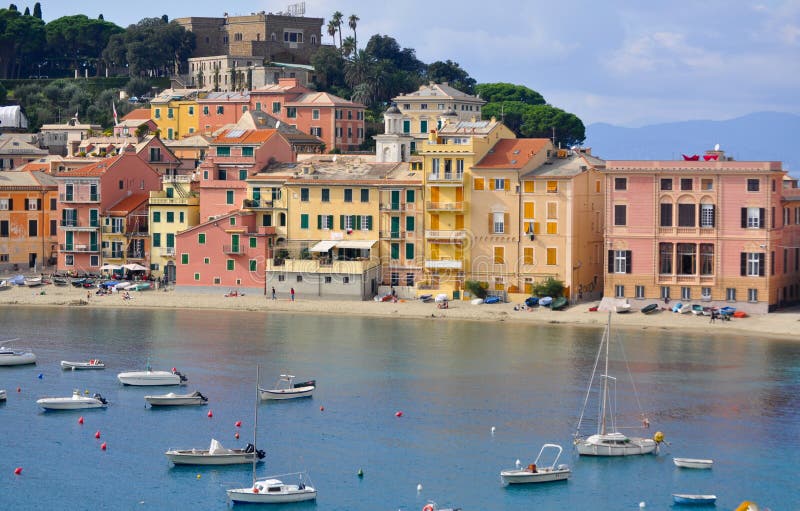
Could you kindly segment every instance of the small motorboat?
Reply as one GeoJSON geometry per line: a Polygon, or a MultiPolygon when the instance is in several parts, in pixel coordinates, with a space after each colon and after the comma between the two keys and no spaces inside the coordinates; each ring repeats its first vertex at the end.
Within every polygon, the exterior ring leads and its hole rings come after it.
{"type": "Polygon", "coordinates": [[[539,298],[537,297],[529,297],[527,298],[526,298],[524,304],[528,307],[534,307],[539,305],[539,298]]]}
{"type": "Polygon", "coordinates": [[[654,303],[651,303],[642,308],[641,311],[644,314],[649,314],[653,312],[658,310],[659,308],[658,304],[654,303]]]}
{"type": "Polygon", "coordinates": [[[631,304],[629,303],[624,303],[616,305],[615,306],[615,312],[618,313],[627,313],[631,311],[631,304]]]}
{"type": "Polygon", "coordinates": [[[39,277],[25,277],[24,280],[25,285],[29,287],[34,287],[41,286],[43,283],[42,276],[37,276],[39,277]]]}
{"type": "Polygon", "coordinates": [[[246,448],[242,449],[230,449],[224,448],[218,440],[212,439],[208,449],[171,449],[166,451],[165,454],[170,461],[176,465],[220,465],[249,464],[264,458],[265,454],[263,450],[256,450],[252,444],[248,444],[246,448]]]}
{"type": "Polygon", "coordinates": [[[122,290],[130,288],[133,284],[132,282],[128,281],[122,281],[117,283],[114,287],[117,291],[122,290]]]}
{"type": "Polygon", "coordinates": [[[79,362],[67,361],[63,360],[60,362],[62,369],[67,370],[82,370],[105,369],[105,364],[99,359],[91,359],[86,362],[79,362]]]}
{"type": "Polygon", "coordinates": [[[424,303],[429,303],[433,301],[434,299],[432,294],[423,294],[419,296],[419,300],[420,300],[424,303]]]}
{"type": "Polygon", "coordinates": [[[142,291],[149,290],[152,288],[152,284],[146,281],[142,281],[140,282],[135,283],[127,288],[128,291],[142,291]]]}
{"type": "Polygon", "coordinates": [[[736,308],[731,306],[726,306],[719,309],[720,316],[721,315],[732,315],[736,312],[736,308]]]}
{"type": "Polygon", "coordinates": [[[434,299],[434,301],[437,303],[447,302],[449,299],[448,295],[444,293],[440,293],[439,295],[438,293],[434,299]]]}
{"type": "Polygon", "coordinates": [[[557,465],[558,461],[563,450],[562,447],[556,444],[544,444],[541,449],[535,461],[525,468],[518,467],[514,469],[509,469],[501,471],[500,475],[504,484],[537,483],[559,481],[568,479],[571,474],[570,468],[566,464],[557,465]],[[539,466],[539,460],[546,449],[555,451],[555,457],[551,465],[545,466],[539,466]]]}
{"type": "Polygon", "coordinates": [[[285,374],[281,374],[274,389],[267,389],[259,388],[260,396],[262,400],[281,400],[306,397],[311,397],[316,387],[316,380],[311,380],[294,384],[295,375],[285,374]]]}
{"type": "Polygon", "coordinates": [[[251,487],[231,489],[227,490],[228,498],[233,502],[270,504],[275,503],[287,503],[314,500],[317,495],[316,488],[306,483],[308,476],[303,473],[295,473],[278,476],[269,476],[268,478],[255,480],[251,487]],[[285,478],[298,475],[299,479],[297,484],[284,483],[279,477],[285,478]]]}
{"type": "Polygon", "coordinates": [[[52,283],[56,286],[62,287],[65,286],[69,285],[69,283],[68,279],[63,278],[59,277],[55,277],[52,279],[52,283]]]}
{"type": "Polygon", "coordinates": [[[469,301],[473,305],[480,305],[484,303],[484,300],[480,298],[476,298],[469,301]]]}
{"type": "Polygon", "coordinates": [[[101,395],[97,393],[90,397],[81,395],[76,389],[71,397],[42,398],[37,400],[37,404],[46,410],[73,410],[80,409],[103,408],[108,404],[105,398],[101,395]]]}
{"type": "Polygon", "coordinates": [[[747,317],[747,316],[746,312],[742,311],[736,311],[732,313],[732,316],[735,318],[743,318],[747,317]]]}
{"type": "Polygon", "coordinates": [[[73,279],[71,282],[72,286],[77,287],[83,287],[83,284],[89,279],[85,278],[79,278],[77,279],[73,279]]]}
{"type": "Polygon", "coordinates": [[[540,298],[538,303],[540,306],[544,306],[547,307],[551,305],[553,301],[552,297],[546,296],[548,297],[544,297],[540,298]]]}
{"type": "Polygon", "coordinates": [[[36,364],[36,355],[28,350],[22,349],[17,349],[17,350],[6,347],[0,347],[0,366],[10,366],[17,365],[36,364]]]}
{"type": "Polygon", "coordinates": [[[145,371],[135,371],[119,373],[117,378],[123,385],[136,386],[153,386],[182,385],[189,380],[174,368],[170,371],[152,371],[148,363],[145,371]]]}
{"type": "Polygon", "coordinates": [[[562,310],[568,304],[568,300],[564,297],[557,297],[559,298],[555,298],[551,304],[551,310],[562,310]]]}
{"type": "Polygon", "coordinates": [[[501,301],[500,297],[496,296],[488,296],[488,297],[484,299],[484,303],[487,304],[496,304],[501,302],[501,301]]]}
{"type": "Polygon", "coordinates": [[[0,281],[0,291],[8,290],[12,287],[8,280],[4,280],[0,281]]]}
{"type": "Polygon", "coordinates": [[[680,311],[683,306],[684,305],[680,302],[679,302],[672,306],[671,311],[676,313],[680,311]]]}
{"type": "Polygon", "coordinates": [[[429,501],[424,507],[423,505],[422,511],[461,511],[461,508],[439,508],[437,504],[433,501],[429,501]]]}
{"type": "Polygon", "coordinates": [[[147,395],[143,398],[152,406],[171,406],[194,405],[203,405],[207,403],[208,399],[198,391],[196,391],[190,394],[181,394],[169,393],[161,395],[147,395]]]}
{"type": "Polygon", "coordinates": [[[678,467],[696,469],[708,469],[712,468],[713,464],[713,460],[709,459],[676,458],[673,459],[674,464],[678,467]]]}
{"type": "Polygon", "coordinates": [[[2,389],[0,389],[0,401],[6,401],[7,397],[7,395],[6,390],[2,389]]]}
{"type": "Polygon", "coordinates": [[[692,305],[690,304],[683,304],[678,311],[681,314],[687,314],[691,312],[692,312],[692,305]]]}
{"type": "Polygon", "coordinates": [[[673,500],[675,504],[684,505],[708,505],[715,504],[717,498],[716,495],[688,494],[673,494],[673,500]]]}
{"type": "Polygon", "coordinates": [[[695,304],[691,306],[691,313],[694,315],[704,315],[704,309],[703,305],[695,304]]]}

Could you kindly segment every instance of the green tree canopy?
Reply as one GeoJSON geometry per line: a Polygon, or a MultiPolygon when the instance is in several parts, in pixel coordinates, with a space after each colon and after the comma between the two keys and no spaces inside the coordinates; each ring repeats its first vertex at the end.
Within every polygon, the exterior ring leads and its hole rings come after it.
{"type": "Polygon", "coordinates": [[[0,78],[13,78],[26,77],[36,69],[43,58],[45,45],[45,26],[42,20],[33,16],[24,16],[15,8],[0,9],[0,78]]]}
{"type": "Polygon", "coordinates": [[[190,56],[196,45],[195,35],[173,21],[168,23],[162,18],[144,18],[134,25],[129,26],[120,37],[110,37],[103,53],[104,59],[118,66],[128,65],[132,75],[153,75],[168,74],[177,70],[181,64],[190,56]]]}
{"type": "Polygon", "coordinates": [[[42,19],[42,13],[41,6],[39,2],[36,2],[33,9],[33,16],[37,18],[42,19]]]}
{"type": "Polygon", "coordinates": [[[75,68],[85,64],[94,68],[99,73],[98,63],[102,58],[102,53],[112,35],[124,32],[122,28],[112,23],[101,20],[91,19],[84,15],[75,15],[73,16],[65,16],[52,21],[46,25],[46,32],[49,58],[55,62],[60,62],[62,66],[75,68]]]}
{"type": "Polygon", "coordinates": [[[485,83],[475,86],[475,91],[481,98],[489,103],[494,103],[508,101],[517,101],[531,105],[544,105],[546,102],[542,95],[526,86],[502,83],[485,83]]]}
{"type": "Polygon", "coordinates": [[[428,66],[427,73],[428,80],[438,83],[448,82],[449,85],[467,94],[474,94],[474,89],[476,84],[476,80],[469,76],[467,72],[459,66],[459,64],[448,59],[446,62],[436,61],[428,66]]]}

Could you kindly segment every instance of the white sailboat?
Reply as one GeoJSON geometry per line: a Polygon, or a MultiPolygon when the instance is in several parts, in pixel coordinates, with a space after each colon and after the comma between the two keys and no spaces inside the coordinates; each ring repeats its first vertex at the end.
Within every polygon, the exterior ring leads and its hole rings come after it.
{"type": "MultiPolygon", "coordinates": [[[[226,494],[233,503],[249,503],[272,504],[308,501],[316,498],[316,489],[307,483],[307,475],[303,473],[286,474],[279,476],[269,476],[259,480],[256,475],[256,464],[255,459],[252,464],[252,477],[253,481],[251,487],[229,489],[226,494]],[[298,484],[286,483],[282,480],[289,476],[299,476],[298,484]]],[[[253,445],[257,445],[258,406],[261,400],[261,394],[259,389],[260,373],[260,365],[257,370],[256,396],[253,445]]]]}
{"type": "MultiPolygon", "coordinates": [[[[663,438],[663,434],[657,432],[653,439],[649,438],[630,437],[620,432],[615,418],[616,398],[616,378],[608,374],[609,347],[611,335],[610,329],[611,317],[609,312],[607,327],[604,331],[585,398],[576,433],[574,443],[579,454],[593,456],[620,456],[637,455],[653,453],[663,438]],[[602,356],[604,360],[603,374],[598,377],[602,380],[602,387],[600,391],[600,400],[597,420],[598,424],[597,432],[587,437],[581,436],[581,426],[595,379],[596,372],[602,356]],[[613,389],[608,388],[612,385],[613,389]]],[[[650,423],[642,413],[642,426],[647,427],[650,423]]]]}

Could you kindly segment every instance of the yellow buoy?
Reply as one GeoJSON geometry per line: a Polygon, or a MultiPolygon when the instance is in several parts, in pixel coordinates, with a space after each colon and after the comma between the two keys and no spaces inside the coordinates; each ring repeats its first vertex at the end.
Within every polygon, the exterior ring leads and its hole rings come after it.
{"type": "Polygon", "coordinates": [[[659,431],[655,433],[653,439],[656,443],[662,443],[664,440],[664,434],[660,431],[659,431]]]}
{"type": "Polygon", "coordinates": [[[196,477],[197,479],[201,479],[201,474],[197,474],[196,477]]]}

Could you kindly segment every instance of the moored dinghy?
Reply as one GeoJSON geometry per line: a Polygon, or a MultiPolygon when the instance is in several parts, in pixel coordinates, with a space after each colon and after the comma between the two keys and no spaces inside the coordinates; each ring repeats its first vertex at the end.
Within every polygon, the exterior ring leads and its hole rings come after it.
{"type": "Polygon", "coordinates": [[[684,505],[708,505],[715,504],[717,498],[716,495],[692,494],[673,494],[673,500],[675,504],[684,505]]]}
{"type": "Polygon", "coordinates": [[[678,458],[677,457],[672,459],[676,466],[684,468],[701,469],[711,469],[713,465],[713,460],[709,459],[678,458]]]}
{"type": "Polygon", "coordinates": [[[94,370],[105,369],[105,364],[101,360],[97,359],[91,359],[86,362],[79,362],[67,361],[63,360],[60,362],[61,368],[67,370],[94,370]]]}
{"type": "Polygon", "coordinates": [[[263,450],[256,450],[253,444],[248,444],[246,448],[242,449],[228,449],[223,447],[216,439],[212,439],[208,449],[170,449],[165,452],[165,456],[176,465],[221,465],[248,464],[259,461],[264,458],[265,454],[263,450]]]}
{"type": "Polygon", "coordinates": [[[81,409],[102,408],[106,407],[108,403],[103,396],[97,393],[90,397],[81,395],[76,389],[71,397],[50,397],[37,400],[37,404],[46,410],[72,410],[81,409]]]}
{"type": "Polygon", "coordinates": [[[183,385],[188,381],[186,377],[174,368],[170,371],[152,371],[148,360],[145,371],[135,371],[119,373],[117,378],[123,385],[136,386],[154,386],[183,385]]]}
{"type": "Polygon", "coordinates": [[[568,479],[571,474],[570,468],[564,464],[558,465],[558,461],[563,450],[562,447],[556,444],[544,444],[534,462],[525,468],[519,468],[503,470],[500,474],[503,482],[507,484],[537,483],[559,481],[568,479]],[[556,449],[555,457],[552,464],[547,466],[540,466],[539,462],[543,453],[547,449],[551,450],[556,449]]]}
{"type": "Polygon", "coordinates": [[[7,397],[6,390],[2,389],[0,389],[0,401],[6,401],[7,397]]]}
{"type": "Polygon", "coordinates": [[[311,397],[315,389],[316,381],[312,380],[298,383],[294,383],[295,376],[290,374],[281,374],[275,388],[271,389],[267,389],[259,388],[260,396],[262,400],[281,400],[306,397],[311,397]]]}
{"type": "Polygon", "coordinates": [[[655,303],[651,303],[642,308],[641,311],[644,314],[649,314],[659,310],[659,306],[655,303]]]}
{"type": "Polygon", "coordinates": [[[162,395],[147,395],[143,398],[152,406],[174,406],[197,405],[202,405],[207,404],[208,400],[205,396],[198,391],[196,391],[190,394],[181,394],[169,393],[162,395]]]}
{"type": "Polygon", "coordinates": [[[17,365],[36,364],[36,355],[28,350],[26,349],[14,349],[0,345],[0,366],[10,366],[17,365]]]}

